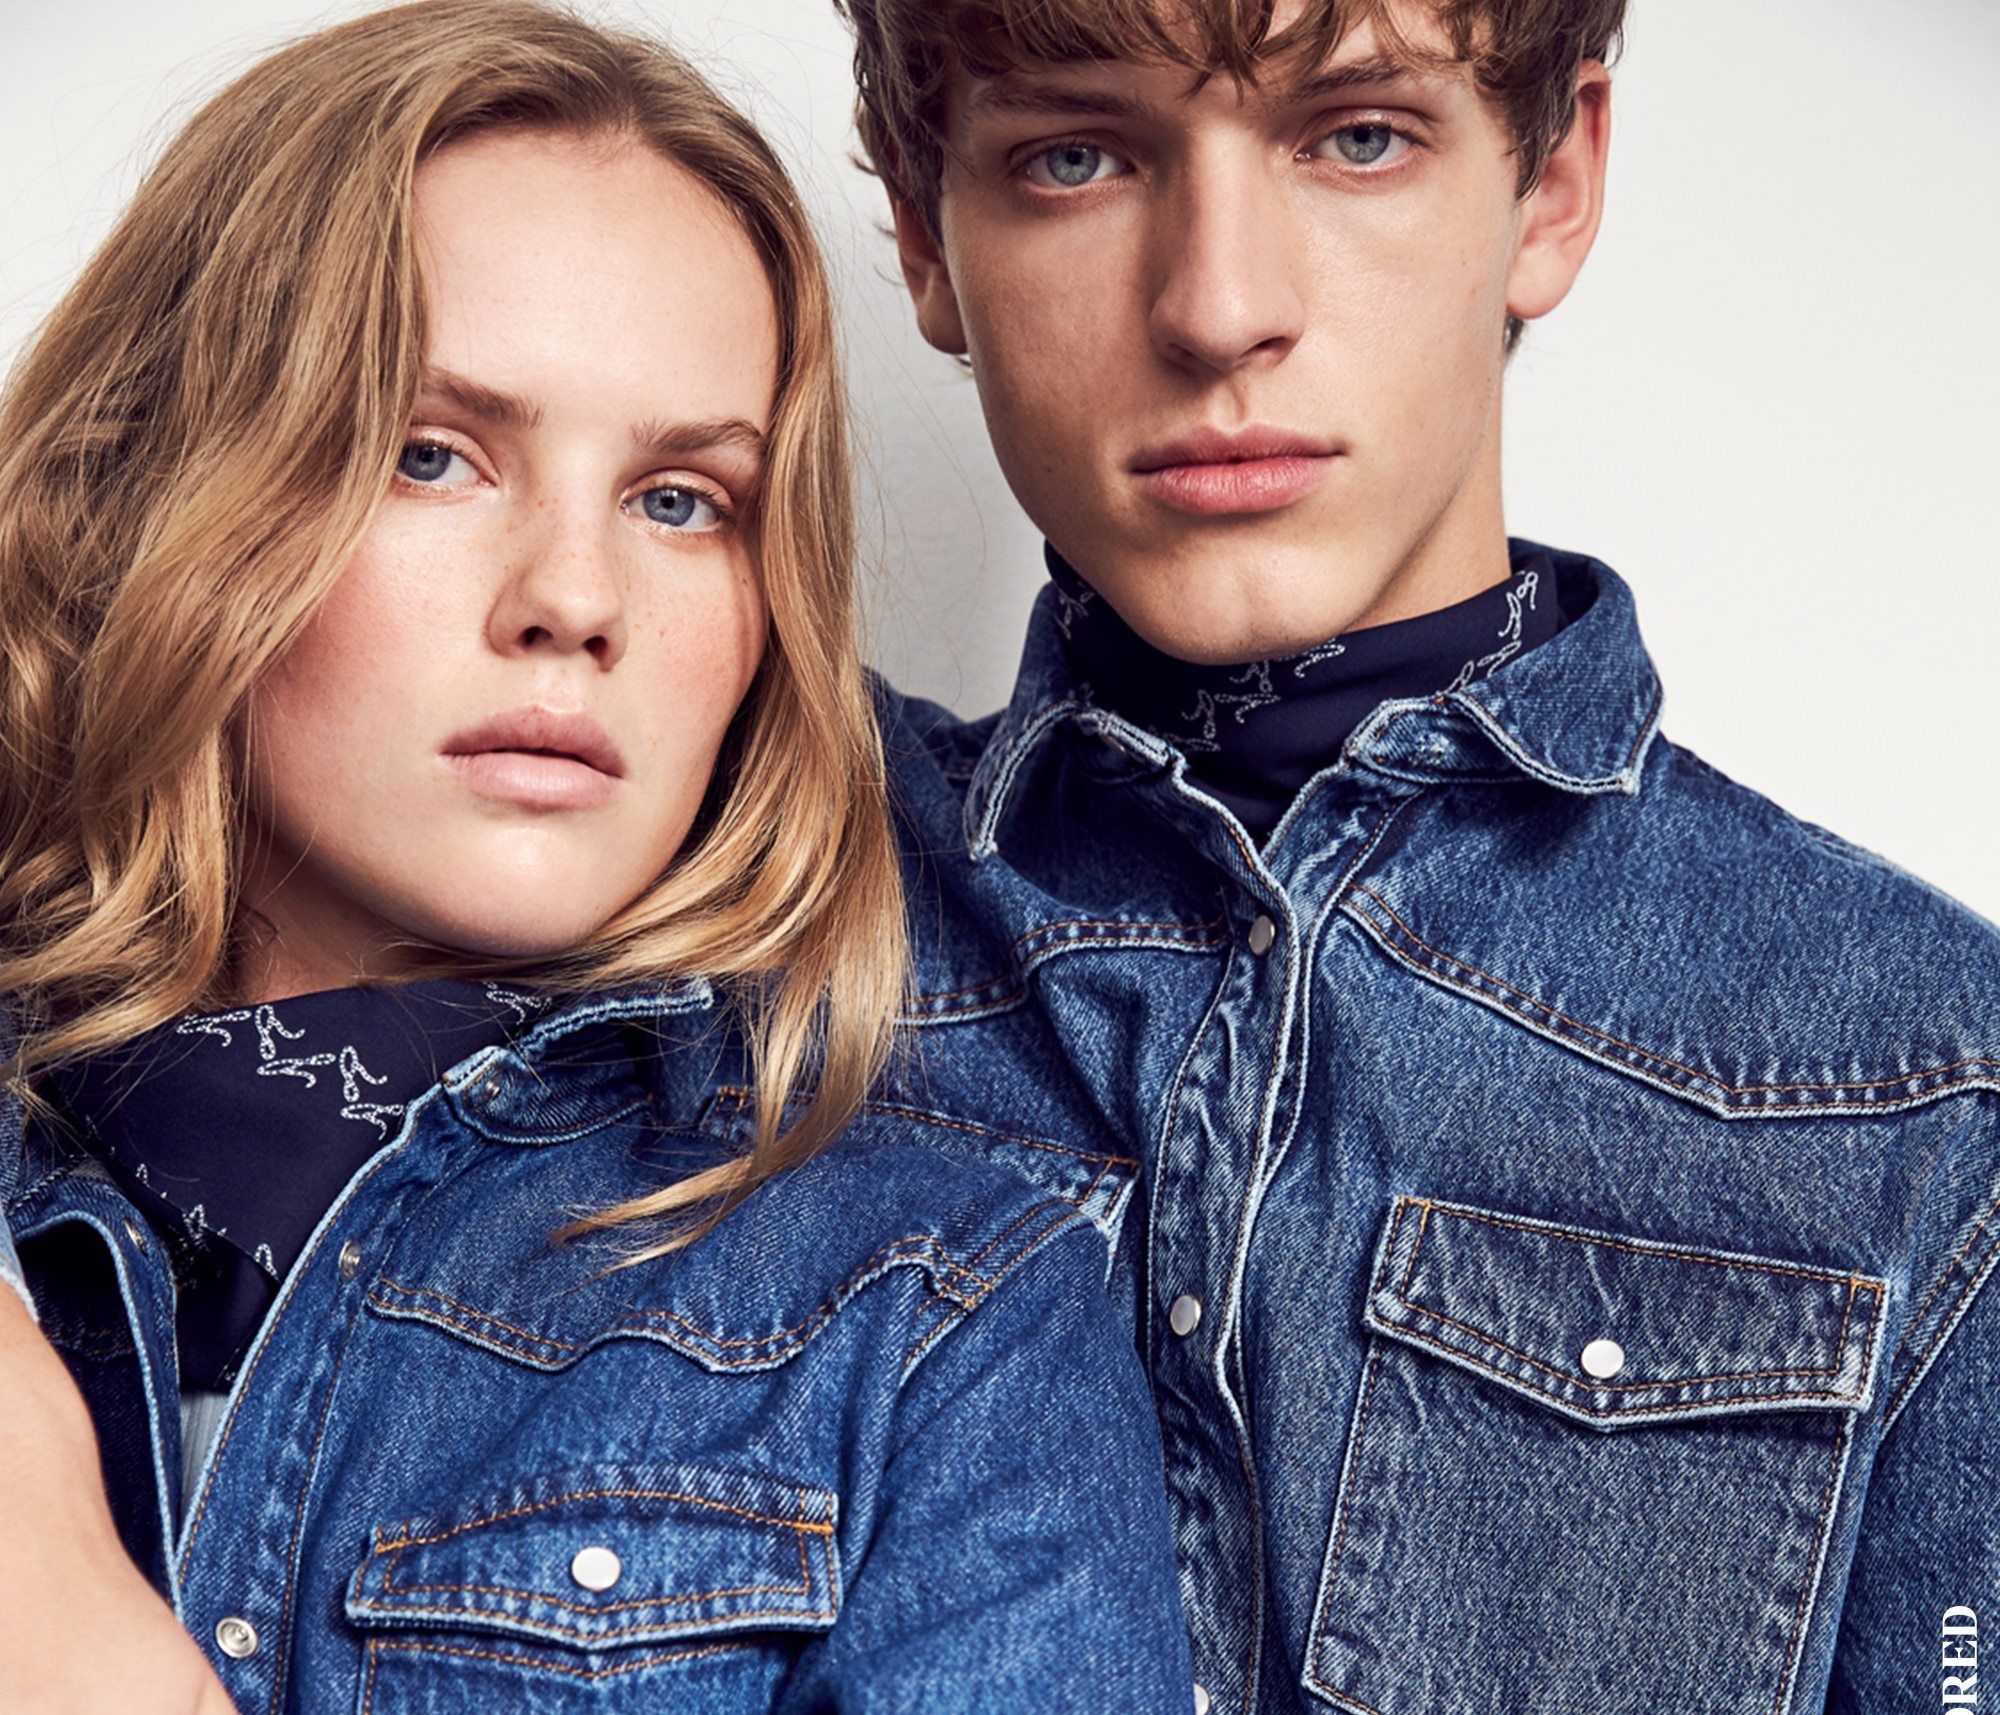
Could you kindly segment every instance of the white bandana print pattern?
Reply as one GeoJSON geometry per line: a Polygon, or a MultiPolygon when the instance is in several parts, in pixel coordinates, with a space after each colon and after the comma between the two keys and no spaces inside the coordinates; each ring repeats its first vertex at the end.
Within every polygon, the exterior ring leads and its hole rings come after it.
{"type": "MultiPolygon", "coordinates": [[[[256,1030],[260,1055],[259,1077],[298,1077],[310,1088],[317,1088],[319,1071],[332,1068],[340,1073],[342,1101],[340,1118],[374,1125],[379,1137],[387,1137],[408,1105],[367,1101],[365,1087],[385,1084],[388,1080],[369,1071],[352,1045],[308,1055],[289,1055],[281,1052],[281,1041],[296,1042],[307,1033],[289,1028],[278,1018],[274,1005],[266,1004],[185,1020],[175,1028],[179,1035],[217,1037],[225,1048],[234,1044],[234,1034],[228,1026],[249,1022],[256,1030]]],[[[537,997],[520,993],[490,981],[483,986],[487,999],[508,1011],[517,1024],[531,1016],[544,1004],[537,997]]]]}
{"type": "Polygon", "coordinates": [[[1096,598],[1096,592],[1085,588],[1073,592],[1060,583],[1052,585],[1056,598],[1055,624],[1065,639],[1072,638],[1074,624],[1085,615],[1096,598]]]}
{"type": "Polygon", "coordinates": [[[1308,670],[1324,661],[1336,658],[1346,653],[1346,645],[1337,637],[1306,653],[1293,664],[1293,678],[1303,680],[1308,670]]]}
{"type": "Polygon", "coordinates": [[[1495,651],[1467,662],[1446,689],[1446,694],[1457,692],[1472,683],[1485,678],[1519,653],[1524,645],[1526,616],[1535,610],[1540,578],[1537,569],[1530,568],[1523,572],[1517,585],[1506,593],[1508,617],[1500,633],[1501,644],[1495,651]]]}
{"type": "MultiPolygon", "coordinates": [[[[1221,748],[1218,737],[1219,722],[1226,711],[1240,728],[1255,711],[1281,701],[1272,684],[1274,669],[1283,663],[1266,660],[1249,664],[1232,681],[1253,687],[1243,694],[1198,691],[1194,707],[1181,716],[1190,725],[1167,735],[1189,754],[1215,753],[1221,748]]],[[[1539,570],[1528,567],[1506,595],[1508,612],[1496,649],[1466,662],[1442,692],[1448,695],[1490,675],[1522,650],[1527,616],[1536,609],[1540,580],[1539,570]]],[[[1291,661],[1291,677],[1302,680],[1311,668],[1347,653],[1347,645],[1337,636],[1291,661]]],[[[1084,604],[1072,600],[1056,585],[1060,602],[1081,612],[1084,604]]],[[[1057,620],[1068,637],[1070,614],[1064,611],[1057,620]]]]}
{"type": "Polygon", "coordinates": [[[1231,682],[1252,687],[1244,693],[1199,691],[1194,709],[1185,712],[1182,719],[1198,724],[1199,731],[1191,728],[1173,736],[1188,754],[1219,751],[1218,724],[1225,711],[1232,715],[1236,724],[1241,727],[1250,713],[1280,701],[1272,685],[1272,662],[1265,661],[1250,664],[1234,675],[1231,682]]]}

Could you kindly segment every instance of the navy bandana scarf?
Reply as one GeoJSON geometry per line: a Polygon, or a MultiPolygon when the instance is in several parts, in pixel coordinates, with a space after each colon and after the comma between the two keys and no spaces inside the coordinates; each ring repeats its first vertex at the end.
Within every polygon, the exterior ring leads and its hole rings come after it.
{"type": "Polygon", "coordinates": [[[1096,703],[1173,743],[1187,755],[1190,778],[1229,808],[1259,841],[1271,834],[1301,785],[1336,758],[1348,737],[1382,702],[1460,690],[1555,635],[1562,625],[1553,565],[1544,551],[1515,541],[1509,579],[1443,610],[1339,636],[1298,655],[1235,666],[1202,666],[1171,657],[1142,640],[1051,546],[1045,555],[1059,598],[1058,620],[1072,673],[1096,703]]]}
{"type": "Polygon", "coordinates": [[[485,1046],[503,1042],[547,1007],[544,999],[488,982],[444,978],[394,987],[333,990],[233,1010],[191,1015],[55,1074],[49,1094],[169,1247],[177,1280],[177,1330],[183,1389],[227,1389],[280,1284],[329,1207],[359,1168],[399,1129],[405,1108],[448,1068],[485,1046]]]}

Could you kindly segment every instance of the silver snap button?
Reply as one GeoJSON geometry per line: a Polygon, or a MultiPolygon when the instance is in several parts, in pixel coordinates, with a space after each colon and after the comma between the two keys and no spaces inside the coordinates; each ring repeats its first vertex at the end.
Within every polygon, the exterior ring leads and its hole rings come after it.
{"type": "Polygon", "coordinates": [[[1190,1294],[1182,1294],[1175,1298],[1170,1307],[1169,1322],[1174,1335],[1185,1337],[1193,1332],[1199,1323],[1203,1311],[1200,1299],[1190,1294]]]}
{"type": "Polygon", "coordinates": [[[1194,1705],[1195,1715],[1209,1715],[1211,1701],[1209,1692],[1198,1682],[1194,1687],[1194,1705]]]}
{"type": "Polygon", "coordinates": [[[479,1085],[476,1092],[476,1099],[483,1105],[490,1105],[498,1099],[502,1089],[502,1078],[495,1072],[487,1076],[479,1085]]]}
{"type": "Polygon", "coordinates": [[[255,1654],[259,1646],[258,1634],[252,1624],[239,1616],[227,1616],[216,1623],[215,1634],[217,1644],[224,1654],[233,1659],[245,1659],[255,1654]]]}
{"type": "Polygon", "coordinates": [[[576,1584],[592,1593],[610,1590],[622,1577],[622,1563],[618,1555],[608,1547],[594,1545],[578,1551],[571,1562],[570,1573],[576,1584]]]}
{"type": "Polygon", "coordinates": [[[1625,1350],[1615,1341],[1608,1338],[1598,1338],[1586,1345],[1581,1352],[1581,1364],[1585,1371],[1595,1379],[1604,1380],[1616,1375],[1623,1369],[1626,1359],[1625,1350]]]}
{"type": "Polygon", "coordinates": [[[1260,914],[1253,920],[1248,932],[1248,945],[1252,954],[1260,957],[1270,949],[1276,939],[1276,927],[1268,916],[1260,914]]]}
{"type": "Polygon", "coordinates": [[[131,1219],[126,1219],[123,1224],[126,1235],[135,1249],[144,1255],[149,1249],[149,1244],[143,1229],[131,1219]]]}
{"type": "Polygon", "coordinates": [[[357,1242],[351,1238],[344,1242],[338,1254],[337,1266],[342,1279],[352,1281],[358,1273],[362,1262],[362,1251],[357,1242]]]}

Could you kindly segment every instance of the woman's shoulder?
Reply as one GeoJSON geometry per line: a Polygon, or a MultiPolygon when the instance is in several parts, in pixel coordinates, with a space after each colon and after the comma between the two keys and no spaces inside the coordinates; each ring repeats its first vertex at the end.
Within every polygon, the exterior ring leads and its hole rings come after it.
{"type": "Polygon", "coordinates": [[[762,1186],[661,1279],[677,1299],[705,1298],[736,1333],[771,1351],[809,1339],[880,1284],[891,1287],[868,1320],[893,1317],[913,1331],[911,1366],[968,1317],[1010,1321],[1060,1276],[1059,1292],[1106,1275],[1113,1222],[1132,1183],[1133,1164],[903,1104],[869,1102],[833,1144],[762,1186]]]}
{"type": "Polygon", "coordinates": [[[640,1195],[668,1157],[691,1164],[734,1145],[727,1100],[696,1129],[639,1135],[609,1126],[580,1147],[538,1152],[504,1176],[463,1175],[433,1190],[398,1245],[399,1270],[378,1282],[371,1300],[380,1312],[449,1325],[455,1333],[542,1368],[566,1368],[603,1343],[636,1339],[668,1345],[715,1375],[761,1373],[834,1348],[896,1361],[906,1378],[952,1330],[971,1318],[1011,1322],[1034,1295],[1103,1287],[1113,1220],[1130,1188],[1131,1164],[898,1104],[870,1103],[828,1148],[767,1180],[699,1239],[672,1253],[631,1261],[661,1237],[640,1222],[551,1248],[546,1212],[640,1195]]]}

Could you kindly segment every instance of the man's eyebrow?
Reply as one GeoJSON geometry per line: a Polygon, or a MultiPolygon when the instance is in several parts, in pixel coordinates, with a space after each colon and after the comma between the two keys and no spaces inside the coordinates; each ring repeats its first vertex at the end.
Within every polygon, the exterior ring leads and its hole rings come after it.
{"type": "Polygon", "coordinates": [[[1091,114],[1105,117],[1124,118],[1147,115],[1154,111],[1149,104],[1100,90],[1074,89],[1003,72],[1000,76],[978,80],[967,105],[975,112],[1018,113],[1041,115],[1091,114]]]}
{"type": "MultiPolygon", "coordinates": [[[[1013,72],[978,81],[967,104],[972,111],[1049,115],[1088,114],[1111,118],[1147,118],[1158,112],[1154,105],[1104,90],[1072,87],[1013,72]]],[[[1296,81],[1271,85],[1271,99],[1287,105],[1308,104],[1361,87],[1391,86],[1421,78],[1424,67],[1390,54],[1377,54],[1328,67],[1296,81]]]]}
{"type": "Polygon", "coordinates": [[[761,464],[767,452],[767,435],[742,417],[701,421],[675,422],[657,420],[639,425],[634,430],[634,444],[654,456],[668,458],[684,454],[731,447],[745,449],[761,464]]]}
{"type": "Polygon", "coordinates": [[[1424,76],[1425,67],[1391,55],[1379,54],[1327,67],[1295,82],[1280,86],[1275,93],[1279,99],[1289,104],[1308,104],[1361,87],[1381,87],[1419,80],[1424,76]]]}
{"type": "Polygon", "coordinates": [[[541,422],[541,408],[515,395],[474,382],[445,370],[432,368],[424,371],[423,389],[468,412],[489,422],[512,428],[533,428],[541,422]]]}

